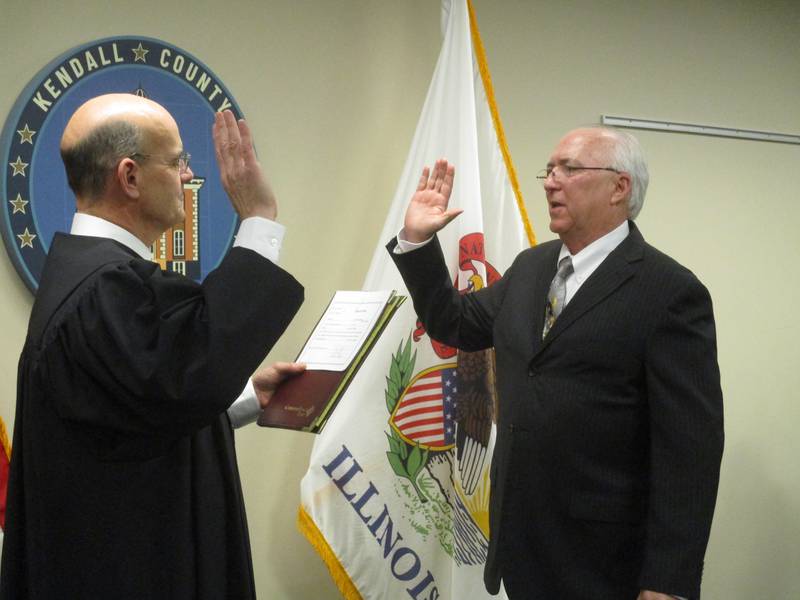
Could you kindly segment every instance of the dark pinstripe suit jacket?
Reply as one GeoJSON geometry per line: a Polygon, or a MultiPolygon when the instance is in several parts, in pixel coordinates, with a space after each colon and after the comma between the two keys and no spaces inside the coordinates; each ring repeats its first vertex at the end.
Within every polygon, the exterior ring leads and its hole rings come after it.
{"type": "Polygon", "coordinates": [[[465,350],[495,347],[499,399],[498,436],[492,467],[491,538],[485,573],[486,589],[496,593],[502,576],[526,580],[527,598],[607,600],[635,599],[639,589],[650,589],[692,598],[698,597],[704,556],[716,498],[723,441],[723,416],[712,302],[706,289],[690,271],[646,243],[632,222],[630,235],[611,253],[575,294],[543,342],[541,338],[548,287],[555,273],[560,241],[555,241],[521,252],[499,283],[464,297],[454,291],[437,241],[409,254],[391,254],[411,293],[416,311],[433,338],[465,350]]]}

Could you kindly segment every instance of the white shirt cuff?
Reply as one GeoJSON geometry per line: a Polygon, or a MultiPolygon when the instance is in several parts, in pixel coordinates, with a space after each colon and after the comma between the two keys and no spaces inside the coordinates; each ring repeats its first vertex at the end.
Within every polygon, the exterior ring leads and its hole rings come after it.
{"type": "Polygon", "coordinates": [[[420,248],[428,244],[433,238],[433,236],[422,242],[416,243],[410,242],[402,238],[405,230],[401,230],[397,236],[397,244],[393,251],[396,254],[403,254],[420,248]]]}
{"type": "Polygon", "coordinates": [[[241,394],[227,410],[228,416],[231,424],[234,429],[240,428],[257,420],[261,412],[261,408],[256,395],[252,380],[248,378],[248,382],[241,394]]]}
{"type": "Polygon", "coordinates": [[[241,221],[234,245],[234,247],[243,247],[254,251],[278,265],[279,256],[285,231],[285,227],[274,221],[261,217],[250,217],[241,221]]]}

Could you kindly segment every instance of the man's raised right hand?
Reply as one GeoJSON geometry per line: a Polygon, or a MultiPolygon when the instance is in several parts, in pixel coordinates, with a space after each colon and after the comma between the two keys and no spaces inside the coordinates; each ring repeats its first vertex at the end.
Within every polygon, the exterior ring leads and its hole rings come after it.
{"type": "Polygon", "coordinates": [[[407,241],[417,243],[427,240],[440,230],[461,213],[464,209],[448,209],[448,204],[453,185],[455,168],[444,159],[436,160],[432,173],[426,165],[423,170],[417,189],[412,197],[406,212],[402,237],[407,241]]]}

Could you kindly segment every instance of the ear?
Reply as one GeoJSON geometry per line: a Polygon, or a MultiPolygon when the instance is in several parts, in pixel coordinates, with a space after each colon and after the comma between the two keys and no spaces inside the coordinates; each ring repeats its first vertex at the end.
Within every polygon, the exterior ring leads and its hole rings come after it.
{"type": "Polygon", "coordinates": [[[621,203],[627,203],[631,195],[632,189],[632,182],[630,174],[626,172],[619,172],[610,201],[613,206],[617,206],[621,203]]]}
{"type": "Polygon", "coordinates": [[[126,196],[137,200],[140,194],[139,185],[140,187],[141,170],[139,164],[132,159],[126,157],[119,162],[114,173],[115,182],[126,196]]]}

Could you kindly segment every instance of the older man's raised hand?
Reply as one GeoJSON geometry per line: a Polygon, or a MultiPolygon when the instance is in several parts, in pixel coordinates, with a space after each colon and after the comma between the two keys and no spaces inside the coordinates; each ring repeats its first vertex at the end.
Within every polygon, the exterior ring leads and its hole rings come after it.
{"type": "Polygon", "coordinates": [[[409,242],[418,243],[426,240],[444,227],[464,210],[460,209],[448,209],[449,200],[453,185],[455,168],[444,159],[436,160],[432,171],[426,166],[423,170],[418,186],[410,202],[405,216],[403,238],[409,242]]]}

